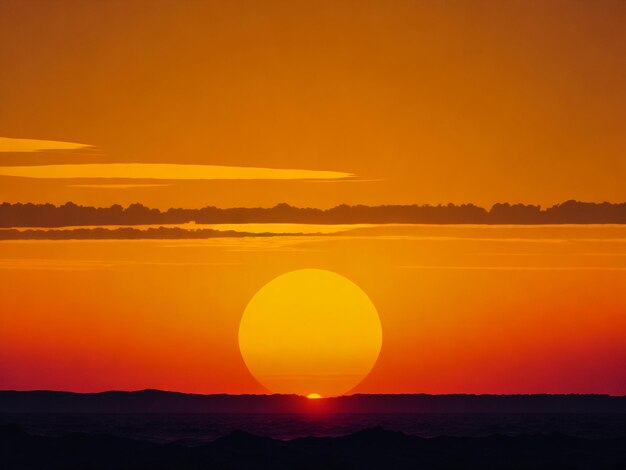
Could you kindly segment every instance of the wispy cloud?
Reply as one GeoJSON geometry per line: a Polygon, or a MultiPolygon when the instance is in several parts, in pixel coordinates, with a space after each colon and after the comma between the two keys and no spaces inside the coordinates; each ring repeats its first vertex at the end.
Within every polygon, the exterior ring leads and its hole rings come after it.
{"type": "Polygon", "coordinates": [[[169,184],[143,184],[139,183],[133,184],[101,184],[96,183],[92,184],[73,184],[67,185],[68,187],[81,188],[104,189],[119,189],[140,188],[144,188],[163,187],[172,186],[169,184]]]}
{"type": "Polygon", "coordinates": [[[202,261],[192,262],[150,261],[120,260],[97,260],[45,258],[43,259],[23,258],[0,258],[0,270],[6,269],[12,270],[94,270],[109,269],[124,266],[232,266],[236,266],[242,264],[237,262],[220,262],[202,261]]]}
{"type": "Polygon", "coordinates": [[[6,269],[11,270],[82,270],[105,269],[112,268],[116,264],[102,260],[76,260],[54,259],[23,259],[5,258],[0,260],[0,270],[6,269]]]}
{"type": "Polygon", "coordinates": [[[465,270],[496,271],[581,271],[625,271],[626,267],[618,266],[465,266],[443,265],[402,265],[395,267],[402,269],[439,270],[465,270]]]}
{"type": "MultiPolygon", "coordinates": [[[[317,181],[358,181],[352,173],[338,171],[280,168],[193,164],[129,163],[70,163],[43,165],[16,166],[8,165],[0,166],[0,176],[8,176],[41,179],[87,179],[180,180],[294,180],[317,181]]],[[[81,143],[35,139],[24,139],[5,137],[0,137],[0,153],[30,153],[59,150],[70,151],[82,150],[95,151],[95,146],[81,143]]],[[[87,184],[76,184],[72,187],[121,189],[138,187],[141,183],[110,184],[91,182],[87,184]]],[[[164,184],[144,184],[140,186],[167,186],[164,184]]]]}
{"type": "Polygon", "coordinates": [[[50,150],[68,150],[89,149],[94,147],[87,144],[69,142],[32,139],[20,139],[16,138],[0,137],[0,152],[9,152],[13,153],[30,152],[36,152],[50,150]]]}
{"type": "Polygon", "coordinates": [[[389,181],[388,180],[383,178],[377,179],[359,179],[353,178],[355,179],[342,179],[338,180],[338,179],[315,180],[311,180],[308,182],[315,183],[328,183],[343,182],[360,183],[383,182],[389,181]]]}
{"type": "Polygon", "coordinates": [[[71,164],[24,166],[6,166],[0,167],[0,176],[8,176],[47,179],[145,179],[168,180],[287,180],[336,179],[353,178],[355,174],[335,171],[249,167],[206,165],[177,164],[135,163],[113,163],[111,164],[71,164]]]}

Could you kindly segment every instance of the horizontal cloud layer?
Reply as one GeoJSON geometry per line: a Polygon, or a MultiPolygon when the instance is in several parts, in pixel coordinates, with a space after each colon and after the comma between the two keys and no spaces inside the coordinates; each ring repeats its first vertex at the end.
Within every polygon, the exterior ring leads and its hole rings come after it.
{"type": "Polygon", "coordinates": [[[295,180],[318,179],[341,179],[356,176],[350,173],[330,171],[295,169],[282,169],[209,165],[134,163],[114,163],[112,164],[72,164],[25,166],[10,166],[0,167],[0,176],[6,176],[53,179],[73,179],[82,178],[94,179],[98,178],[113,179],[149,179],[172,180],[295,180]]]}
{"type": "Polygon", "coordinates": [[[103,183],[81,184],[69,184],[68,187],[79,188],[102,189],[126,189],[143,188],[166,187],[171,185],[167,184],[160,183],[156,184],[144,183],[138,182],[140,183],[126,184],[121,183],[119,184],[114,183],[112,184],[103,183]]]}
{"type": "Polygon", "coordinates": [[[0,152],[34,152],[46,150],[75,150],[79,149],[92,148],[92,145],[71,142],[55,141],[32,139],[21,139],[4,137],[0,137],[0,152]]]}

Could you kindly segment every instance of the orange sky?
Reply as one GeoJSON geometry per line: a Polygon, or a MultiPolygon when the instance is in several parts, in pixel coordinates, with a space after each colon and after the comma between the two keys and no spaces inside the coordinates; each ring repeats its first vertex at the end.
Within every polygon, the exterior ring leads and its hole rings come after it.
{"type": "Polygon", "coordinates": [[[5,241],[0,243],[0,389],[54,389],[84,391],[154,388],[203,393],[267,393],[248,371],[238,347],[238,331],[243,312],[255,293],[276,276],[301,268],[327,269],[347,277],[368,295],[381,317],[382,351],[370,375],[352,391],[363,393],[597,393],[626,394],[626,378],[623,365],[626,361],[626,226],[480,227],[392,227],[388,226],[323,237],[253,238],[132,241],[5,241]]]}
{"type": "Polygon", "coordinates": [[[147,180],[73,179],[36,179],[0,176],[0,200],[102,204],[141,202],[154,206],[271,205],[279,202],[322,207],[343,203],[427,203],[472,202],[486,206],[496,201],[550,204],[567,199],[623,201],[626,142],[626,3],[619,1],[484,2],[342,1],[186,2],[122,1],[100,2],[44,2],[8,0],[0,4],[0,137],[75,142],[95,147],[28,152],[0,151],[0,165],[103,163],[167,163],[332,171],[357,176],[348,180],[259,180],[151,181],[145,188],[135,186],[147,180]]]}
{"type": "MultiPolygon", "coordinates": [[[[323,0],[319,1],[5,0],[0,2],[0,201],[107,205],[140,202],[153,207],[270,206],[283,202],[299,206],[327,207],[342,204],[413,204],[518,202],[548,205],[567,200],[626,202],[626,1],[505,1],[323,0]]],[[[166,240],[0,241],[0,389],[56,389],[86,391],[151,388],[210,393],[266,393],[247,370],[236,341],[239,323],[248,301],[262,286],[280,274],[303,268],[328,269],[350,279],[367,294],[379,312],[384,340],[377,364],[354,392],[499,393],[626,393],[626,226],[360,227],[347,234],[344,226],[328,236],[215,238],[204,240],[166,240]]]]}

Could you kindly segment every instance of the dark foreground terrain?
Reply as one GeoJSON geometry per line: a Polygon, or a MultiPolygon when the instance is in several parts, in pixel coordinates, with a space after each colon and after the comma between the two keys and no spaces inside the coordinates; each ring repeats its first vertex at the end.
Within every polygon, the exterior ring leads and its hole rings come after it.
{"type": "Polygon", "coordinates": [[[270,468],[275,469],[474,469],[626,469],[626,397],[599,395],[356,395],[315,400],[293,395],[198,395],[150,390],[132,392],[75,393],[42,391],[0,391],[0,470],[21,469],[128,469],[132,468],[193,469],[201,468],[234,469],[270,468]]]}
{"type": "Polygon", "coordinates": [[[423,438],[375,428],[340,437],[301,438],[285,441],[236,432],[203,445],[188,446],[178,443],[161,444],[99,434],[74,433],[57,437],[29,435],[17,425],[0,426],[0,469],[96,469],[129,468],[193,469],[202,468],[233,469],[267,468],[278,469],[353,469],[371,468],[392,469],[415,468],[425,469],[478,468],[528,469],[532,468],[605,469],[626,469],[626,438],[588,439],[557,434],[508,436],[423,438]]]}
{"type": "Polygon", "coordinates": [[[523,395],[478,395],[462,394],[440,395],[414,394],[360,394],[312,400],[296,395],[234,395],[222,394],[204,395],[155,390],[111,391],[95,393],[78,393],[55,391],[0,391],[0,413],[281,413],[321,412],[326,413],[613,413],[626,414],[626,396],[615,396],[592,394],[579,394],[557,395],[545,394],[523,395]]]}

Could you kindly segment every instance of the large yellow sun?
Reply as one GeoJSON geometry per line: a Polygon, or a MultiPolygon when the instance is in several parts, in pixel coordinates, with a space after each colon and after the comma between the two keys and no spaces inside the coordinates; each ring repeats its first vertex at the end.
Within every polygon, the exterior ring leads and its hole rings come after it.
{"type": "Polygon", "coordinates": [[[249,302],[242,317],[239,330],[239,345],[244,360],[252,375],[264,386],[272,392],[326,397],[340,395],[355,387],[370,371],[377,360],[382,342],[382,332],[378,313],[368,296],[355,284],[346,278],[333,272],[317,269],[303,269],[284,274],[272,280],[258,291],[249,302]]]}

